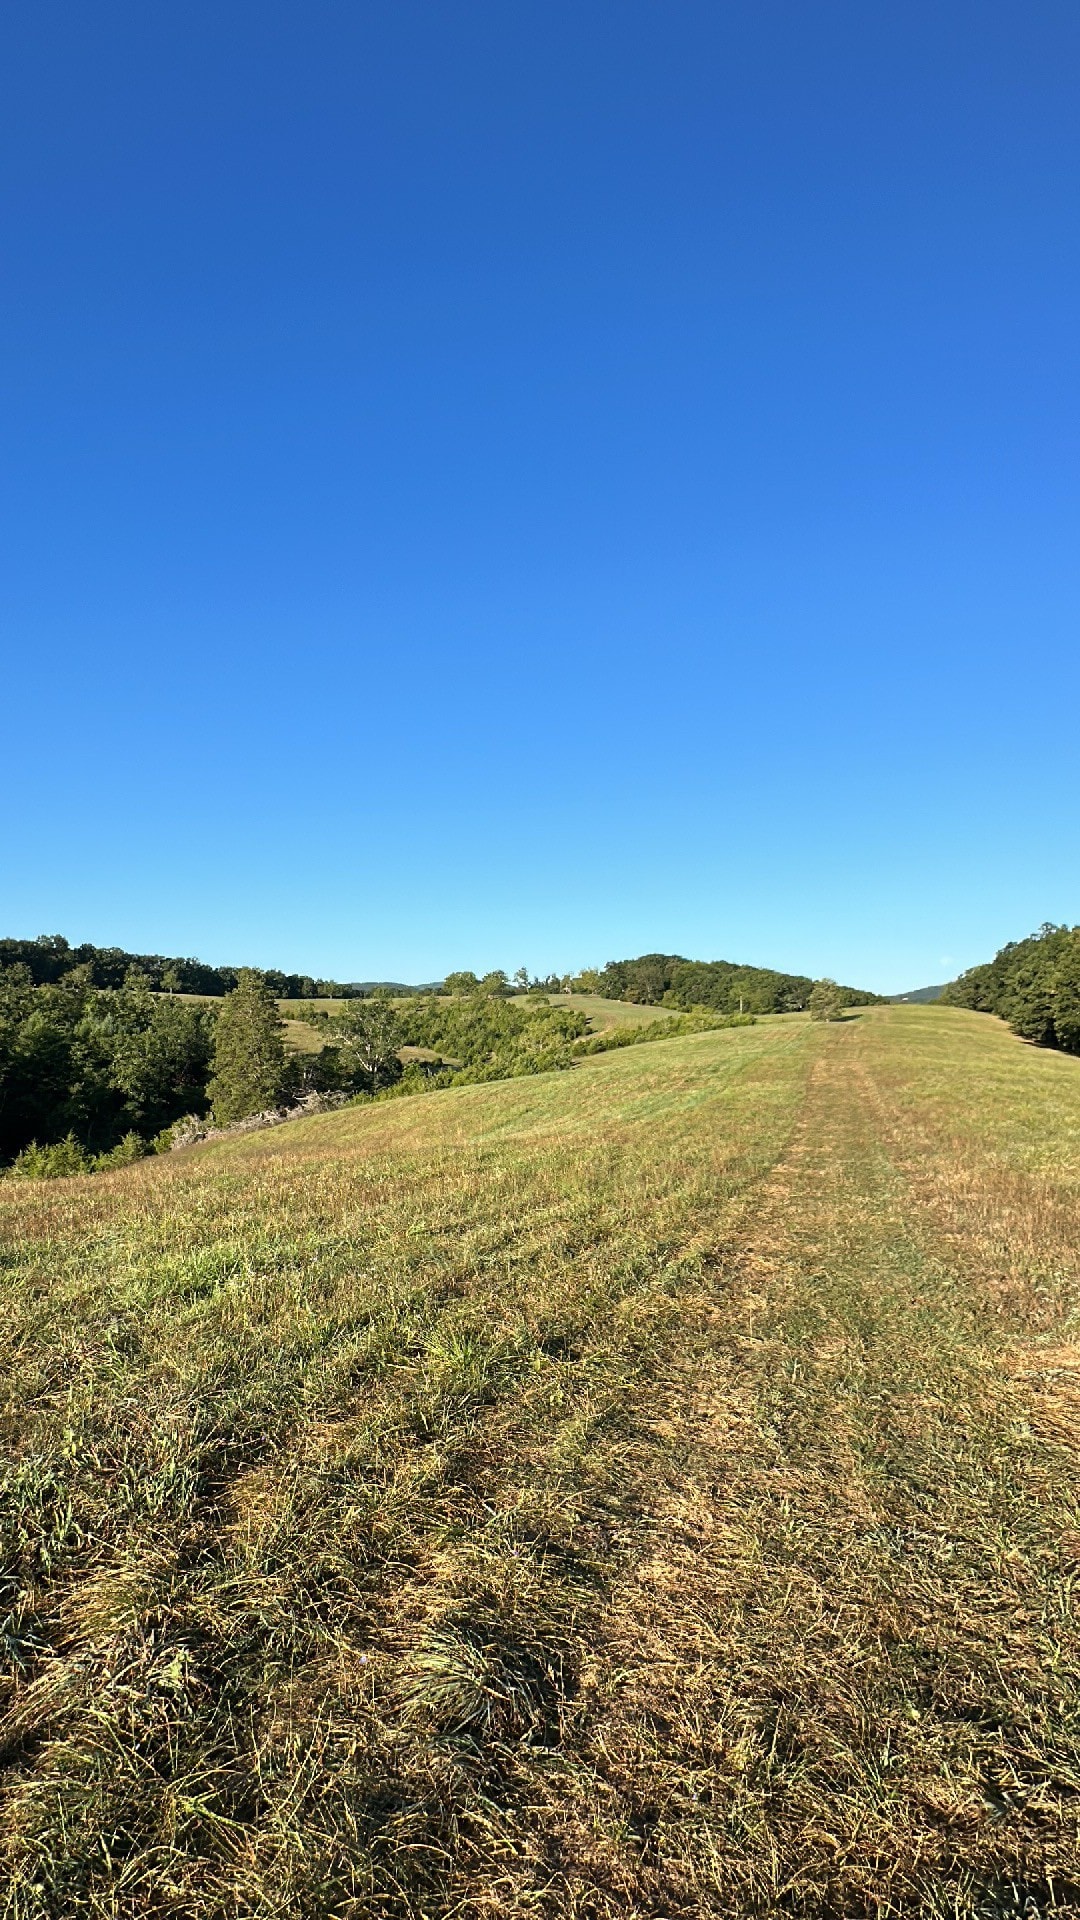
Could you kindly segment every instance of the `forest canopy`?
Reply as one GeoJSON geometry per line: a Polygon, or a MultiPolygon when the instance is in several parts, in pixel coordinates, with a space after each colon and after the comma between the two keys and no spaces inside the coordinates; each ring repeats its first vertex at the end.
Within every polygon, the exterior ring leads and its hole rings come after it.
{"type": "MultiPolygon", "coordinates": [[[[749,1012],[762,1014],[803,1011],[808,1007],[814,982],[811,978],[724,961],[690,961],[681,956],[653,953],[634,959],[610,962],[594,976],[595,990],[609,998],[647,1005],[664,1005],[686,1010],[700,1006],[721,1013],[749,1012]]],[[[836,988],[842,1007],[875,1003],[881,997],[849,987],[836,988]]]]}
{"type": "MultiPolygon", "coordinates": [[[[40,935],[34,939],[0,938],[0,969],[18,966],[25,967],[34,986],[58,983],[77,971],[85,985],[100,989],[121,989],[133,971],[139,974],[151,991],[217,997],[235,992],[242,969],[238,967],[209,965],[197,959],[131,953],[116,947],[99,947],[87,942],[73,947],[62,935],[40,935]]],[[[332,981],[270,969],[261,973],[267,988],[279,998],[347,997],[358,989],[332,981]]]]}
{"type": "Polygon", "coordinates": [[[1080,1055],[1080,926],[1046,924],[1027,939],[1007,944],[988,962],[970,969],[944,989],[940,1003],[994,1014],[1007,1021],[1015,1033],[1037,1044],[1080,1055]]]}
{"type": "Polygon", "coordinates": [[[0,1163],[16,1156],[32,1142],[51,1145],[71,1136],[84,1151],[97,1155],[116,1149],[130,1135],[146,1141],[187,1112],[204,1110],[213,1050],[213,1011],[207,1004],[150,993],[144,979],[132,973],[119,989],[91,987],[80,970],[72,970],[58,981],[35,985],[25,966],[0,968],[0,1163]]]}

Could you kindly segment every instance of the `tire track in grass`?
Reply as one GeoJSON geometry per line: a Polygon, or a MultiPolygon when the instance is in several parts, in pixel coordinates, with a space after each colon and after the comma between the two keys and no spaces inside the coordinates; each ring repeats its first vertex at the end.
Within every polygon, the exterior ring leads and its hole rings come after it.
{"type": "Polygon", "coordinates": [[[972,1280],[888,1150],[882,1104],[855,1069],[852,1032],[838,1029],[816,1065],[799,1127],[732,1251],[719,1266],[707,1331],[668,1369],[653,1425],[662,1470],[642,1498],[649,1514],[642,1546],[597,1634],[574,1758],[559,1769],[560,1801],[551,1810],[561,1885],[550,1910],[613,1914],[1002,1915],[1080,1912],[1078,1642],[1061,1542],[1077,1524],[1067,1461],[1030,1428],[1027,1385],[1000,1367],[972,1280]]]}

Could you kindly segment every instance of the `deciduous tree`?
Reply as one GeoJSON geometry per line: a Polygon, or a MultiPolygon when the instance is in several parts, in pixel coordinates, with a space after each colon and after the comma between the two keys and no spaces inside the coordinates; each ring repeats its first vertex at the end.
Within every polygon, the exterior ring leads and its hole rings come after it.
{"type": "Polygon", "coordinates": [[[402,1029],[396,1010],[388,998],[374,996],[369,999],[350,1002],[345,1012],[335,1021],[333,1030],[344,1068],[372,1094],[396,1081],[402,1072],[398,1051],[402,1043],[402,1029]]]}
{"type": "Polygon", "coordinates": [[[480,991],[480,981],[476,974],[469,970],[461,970],[449,973],[443,984],[444,993],[454,995],[463,995],[474,994],[480,991]]]}
{"type": "Polygon", "coordinates": [[[843,1002],[841,990],[836,982],[828,978],[823,978],[814,982],[807,1003],[811,1019],[823,1021],[837,1021],[843,1017],[843,1002]]]}

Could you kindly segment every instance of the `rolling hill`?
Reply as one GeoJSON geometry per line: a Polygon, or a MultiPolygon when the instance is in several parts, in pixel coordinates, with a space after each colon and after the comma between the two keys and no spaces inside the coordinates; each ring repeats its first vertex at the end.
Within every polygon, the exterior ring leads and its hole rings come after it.
{"type": "Polygon", "coordinates": [[[1080,1193],[1080,1064],[1026,1048],[999,1024],[968,1012],[882,1006],[827,1027],[783,1019],[616,1052],[564,1072],[344,1111],[87,1179],[0,1183],[4,1291],[0,1856],[11,1915],[345,1916],[950,1912],[1048,1911],[1075,1889],[1080,1641],[1071,1593],[1080,1563],[1076,1204],[1080,1193]]]}

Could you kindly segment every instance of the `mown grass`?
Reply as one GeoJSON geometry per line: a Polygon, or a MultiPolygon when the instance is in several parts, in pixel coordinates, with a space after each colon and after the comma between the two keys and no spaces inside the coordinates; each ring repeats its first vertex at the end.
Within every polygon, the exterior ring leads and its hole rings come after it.
{"type": "Polygon", "coordinates": [[[137,1167],[134,1176],[5,1191],[3,1602],[7,1668],[2,1826],[9,1914],[410,1911],[448,1901],[463,1827],[480,1847],[489,1777],[506,1742],[550,1740],[575,1683],[577,1610],[606,1579],[609,1452],[619,1450],[624,1408],[732,1206],[779,1152],[798,1102],[806,1046],[755,1031],[680,1042],[664,1063],[627,1055],[565,1074],[347,1112],[137,1167]]]}
{"type": "Polygon", "coordinates": [[[1079,1898],[1080,1672],[1073,1594],[1079,1572],[1076,1188],[1080,1175],[1080,1065],[1034,1053],[978,1015],[884,1007],[830,1029],[781,1020],[613,1053],[563,1073],[346,1110],[94,1178],[0,1189],[3,1241],[1,1914],[22,1920],[67,1916],[682,1915],[743,1913],[996,1915],[1076,1911],[1079,1898]]]}
{"type": "Polygon", "coordinates": [[[649,1006],[614,1000],[597,995],[572,993],[552,996],[552,1003],[578,1009],[588,1015],[591,1032],[598,1033],[622,1027],[634,1027],[677,1017],[678,1010],[659,1006],[649,1006]]]}
{"type": "Polygon", "coordinates": [[[1080,1911],[1080,1647],[1073,1590],[1080,1573],[1080,1347],[1077,1343],[1076,1129],[1080,1080],[971,1015],[950,1020],[889,1009],[826,1034],[797,1132],[733,1243],[703,1324],[658,1371],[656,1401],[675,1452],[653,1493],[642,1545],[607,1609],[584,1748],[592,1765],[567,1772],[566,1825],[577,1835],[591,1823],[587,1871],[614,1911],[1026,1915],[1080,1911]],[[1004,1120],[985,1118],[983,1074],[1038,1147],[1040,1182],[1026,1186],[996,1155],[1004,1120]]]}

